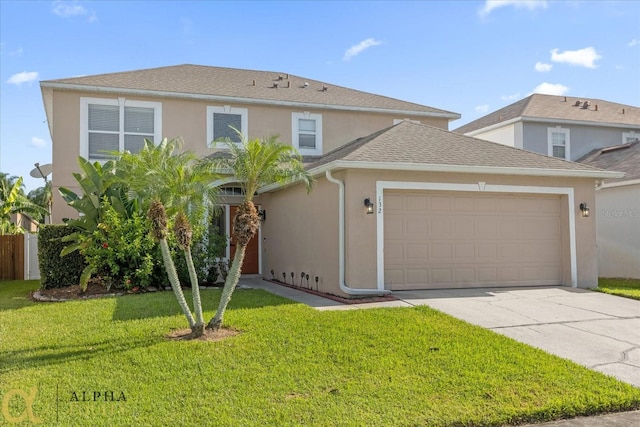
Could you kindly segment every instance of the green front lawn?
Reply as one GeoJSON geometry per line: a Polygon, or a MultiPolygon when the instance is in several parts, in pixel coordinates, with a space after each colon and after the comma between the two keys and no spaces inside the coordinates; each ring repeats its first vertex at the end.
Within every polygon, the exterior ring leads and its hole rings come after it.
{"type": "MultiPolygon", "coordinates": [[[[421,425],[494,425],[545,420],[610,411],[640,408],[640,389],[424,307],[321,312],[259,290],[236,291],[225,321],[243,333],[219,342],[167,341],[165,334],[186,324],[171,292],[62,303],[32,303],[18,297],[37,287],[37,282],[1,282],[0,287],[0,401],[10,393],[10,417],[20,416],[25,408],[23,399],[11,390],[34,391],[33,413],[47,425],[81,426],[88,425],[258,426],[271,425],[421,425]]],[[[203,291],[204,307],[214,308],[219,291],[203,291]]]]}
{"type": "Polygon", "coordinates": [[[600,278],[598,282],[598,286],[595,290],[606,293],[640,300],[640,279],[609,278],[600,278]]]}

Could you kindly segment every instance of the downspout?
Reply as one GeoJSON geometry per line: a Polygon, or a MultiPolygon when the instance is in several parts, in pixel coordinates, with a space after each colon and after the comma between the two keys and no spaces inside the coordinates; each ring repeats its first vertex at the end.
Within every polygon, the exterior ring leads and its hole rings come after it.
{"type": "Polygon", "coordinates": [[[345,187],[343,182],[333,177],[329,169],[325,173],[327,180],[338,185],[339,189],[339,228],[339,282],[339,286],[342,291],[349,295],[374,295],[389,294],[391,290],[365,289],[355,289],[348,286],[345,281],[345,201],[345,187]]]}

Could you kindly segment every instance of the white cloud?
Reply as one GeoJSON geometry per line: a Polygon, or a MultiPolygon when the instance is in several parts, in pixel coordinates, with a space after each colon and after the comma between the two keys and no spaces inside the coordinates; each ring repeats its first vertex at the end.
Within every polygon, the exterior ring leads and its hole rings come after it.
{"type": "Polygon", "coordinates": [[[633,47],[640,44],[640,40],[634,38],[628,44],[627,43],[628,47],[633,47]]]}
{"type": "Polygon", "coordinates": [[[559,49],[551,49],[551,59],[553,62],[566,63],[573,65],[582,66],[588,68],[596,68],[595,60],[596,61],[602,58],[593,47],[587,47],[580,50],[559,52],[559,49]]]}
{"type": "Polygon", "coordinates": [[[54,0],[53,5],[52,12],[58,16],[63,18],[72,17],[87,16],[88,22],[94,22],[96,19],[96,15],[94,11],[86,9],[79,1],[75,0],[68,1],[62,0],[54,0]]]}
{"type": "Polygon", "coordinates": [[[543,63],[541,62],[537,62],[534,67],[536,71],[541,72],[547,72],[551,70],[552,68],[552,64],[543,63]]]}
{"type": "Polygon", "coordinates": [[[36,137],[32,137],[31,141],[31,145],[35,146],[36,147],[44,147],[46,146],[46,142],[44,139],[36,137]]]}
{"type": "Polygon", "coordinates": [[[533,91],[533,93],[552,95],[562,95],[566,94],[569,90],[569,88],[561,84],[554,84],[545,82],[538,85],[533,91]]]}
{"type": "Polygon", "coordinates": [[[514,101],[520,98],[520,94],[519,93],[515,93],[515,94],[508,95],[504,95],[500,98],[504,101],[511,102],[509,101],[514,101]]]}
{"type": "Polygon", "coordinates": [[[475,111],[481,113],[485,113],[489,111],[489,105],[487,104],[483,104],[475,107],[475,111]]]}
{"type": "Polygon", "coordinates": [[[547,0],[486,0],[484,5],[479,11],[480,16],[485,17],[489,15],[493,10],[503,7],[512,6],[518,8],[525,8],[529,10],[534,10],[538,8],[543,8],[543,9],[547,7],[547,0]]]}
{"type": "Polygon", "coordinates": [[[16,85],[20,85],[24,83],[30,83],[37,79],[40,73],[37,72],[21,72],[23,73],[18,73],[11,76],[7,81],[7,83],[16,85]]]}
{"type": "Polygon", "coordinates": [[[367,38],[369,39],[364,40],[356,45],[353,46],[347,49],[343,57],[343,61],[349,61],[351,58],[356,56],[365,50],[373,46],[377,46],[383,43],[372,38],[367,38]]]}

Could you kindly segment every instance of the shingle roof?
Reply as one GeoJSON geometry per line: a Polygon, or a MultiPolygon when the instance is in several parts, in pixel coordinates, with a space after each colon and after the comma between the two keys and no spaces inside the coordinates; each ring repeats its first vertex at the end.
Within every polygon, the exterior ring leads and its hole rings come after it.
{"type": "Polygon", "coordinates": [[[515,148],[463,135],[427,125],[403,121],[403,122],[370,135],[353,141],[324,155],[321,159],[310,165],[311,170],[335,161],[359,163],[357,162],[388,164],[441,165],[471,167],[488,167],[518,169],[538,169],[564,171],[603,172],[593,167],[515,148]]]}
{"type": "Polygon", "coordinates": [[[608,147],[594,150],[581,158],[577,162],[602,169],[614,171],[625,172],[624,178],[618,179],[609,179],[605,182],[615,182],[640,179],[640,140],[635,142],[608,147]]]}
{"type": "Polygon", "coordinates": [[[422,115],[433,115],[457,119],[459,114],[431,107],[343,87],[282,72],[260,71],[184,64],[180,65],[106,74],[42,81],[43,86],[73,87],[84,86],[88,88],[117,89],[124,91],[133,91],[156,92],[163,95],[193,95],[226,97],[296,103],[313,104],[321,108],[325,106],[346,106],[355,108],[396,110],[416,112],[422,115]]]}
{"type": "Polygon", "coordinates": [[[640,126],[640,108],[638,107],[615,103],[597,99],[568,97],[560,96],[533,94],[528,97],[507,106],[460,127],[453,131],[465,134],[516,118],[524,117],[572,121],[629,125],[635,127],[640,126]],[[583,108],[585,101],[589,101],[588,108],[583,108]],[[576,105],[577,101],[581,101],[580,105],[576,105]]]}

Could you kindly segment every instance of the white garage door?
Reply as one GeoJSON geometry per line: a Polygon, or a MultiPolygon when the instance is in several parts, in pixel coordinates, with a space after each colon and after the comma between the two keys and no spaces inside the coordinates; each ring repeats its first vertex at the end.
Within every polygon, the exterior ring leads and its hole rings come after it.
{"type": "Polygon", "coordinates": [[[479,287],[557,285],[562,283],[562,240],[559,196],[533,195],[490,194],[387,190],[384,194],[384,279],[386,288],[395,290],[479,287]]]}

